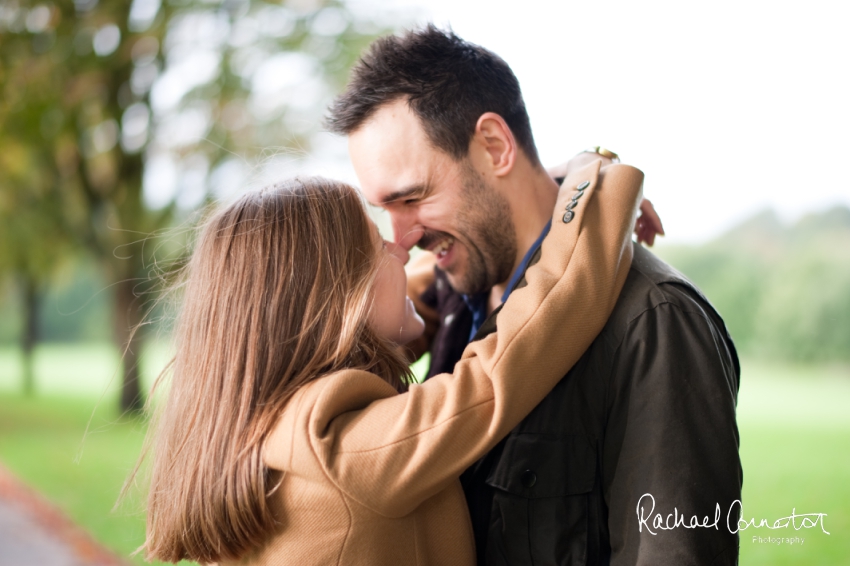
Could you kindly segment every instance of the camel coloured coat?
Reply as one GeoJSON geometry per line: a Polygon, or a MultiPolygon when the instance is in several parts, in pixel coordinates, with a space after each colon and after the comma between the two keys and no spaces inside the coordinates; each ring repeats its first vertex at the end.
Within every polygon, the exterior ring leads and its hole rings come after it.
{"type": "Polygon", "coordinates": [[[299,390],[289,401],[264,446],[264,464],[282,474],[281,486],[271,495],[281,525],[272,540],[239,563],[272,566],[344,565],[393,566],[415,565],[472,566],[476,559],[469,516],[458,478],[462,471],[493,447],[537,405],[584,352],[608,319],[630,268],[632,257],[631,233],[641,192],[643,173],[631,167],[617,164],[601,170],[599,160],[570,176],[559,191],[551,229],[542,246],[542,259],[527,271],[528,286],[514,291],[500,312],[498,332],[469,345],[453,374],[440,374],[400,395],[377,375],[351,369],[322,377],[299,390]],[[590,182],[578,199],[572,198],[585,180],[590,182]],[[573,219],[564,223],[566,207],[574,209],[573,219]]]}

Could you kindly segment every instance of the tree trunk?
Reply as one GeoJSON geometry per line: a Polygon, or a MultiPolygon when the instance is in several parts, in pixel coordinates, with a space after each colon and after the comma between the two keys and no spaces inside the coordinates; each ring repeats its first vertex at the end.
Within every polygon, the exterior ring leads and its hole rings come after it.
{"type": "Polygon", "coordinates": [[[21,334],[23,393],[28,397],[33,395],[35,391],[35,384],[33,362],[33,352],[38,337],[37,318],[38,314],[37,301],[37,286],[35,280],[29,276],[25,276],[23,280],[23,303],[24,313],[23,328],[21,334]]]}
{"type": "Polygon", "coordinates": [[[134,295],[134,289],[138,281],[129,277],[124,277],[115,286],[115,330],[116,342],[122,355],[123,367],[123,376],[121,385],[120,408],[122,412],[139,412],[143,407],[144,403],[139,380],[139,365],[142,343],[142,332],[140,326],[142,319],[142,308],[141,301],[134,295]]]}

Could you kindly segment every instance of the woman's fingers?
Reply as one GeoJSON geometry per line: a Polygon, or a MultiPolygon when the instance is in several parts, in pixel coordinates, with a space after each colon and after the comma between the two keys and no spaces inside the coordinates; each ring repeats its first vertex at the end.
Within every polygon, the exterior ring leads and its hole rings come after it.
{"type": "Polygon", "coordinates": [[[636,222],[635,231],[639,243],[645,243],[649,246],[654,245],[655,236],[659,234],[663,236],[665,234],[661,220],[654,208],[651,202],[647,199],[643,199],[640,205],[640,211],[641,213],[636,222]]]}

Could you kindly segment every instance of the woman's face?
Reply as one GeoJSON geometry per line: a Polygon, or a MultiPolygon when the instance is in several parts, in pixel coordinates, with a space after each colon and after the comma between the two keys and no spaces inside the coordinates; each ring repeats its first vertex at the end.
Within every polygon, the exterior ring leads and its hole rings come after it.
{"type": "Polygon", "coordinates": [[[420,336],[424,329],[424,322],[416,312],[413,303],[407,296],[406,288],[407,282],[404,266],[409,256],[405,250],[396,244],[382,239],[375,227],[377,255],[377,274],[372,288],[373,302],[368,321],[371,328],[380,336],[399,344],[404,344],[420,336]]]}

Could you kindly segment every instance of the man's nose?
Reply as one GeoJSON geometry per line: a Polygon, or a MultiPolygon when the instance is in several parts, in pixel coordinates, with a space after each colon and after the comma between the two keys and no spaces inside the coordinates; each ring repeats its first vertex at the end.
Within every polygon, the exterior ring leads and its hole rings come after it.
{"type": "Polygon", "coordinates": [[[424,232],[422,226],[416,223],[414,218],[408,216],[394,215],[392,219],[393,230],[395,243],[406,251],[409,251],[421,238],[424,232]]]}
{"type": "Polygon", "coordinates": [[[409,260],[410,256],[407,250],[400,245],[396,243],[391,242],[387,242],[388,251],[402,262],[402,264],[406,264],[409,260]]]}

